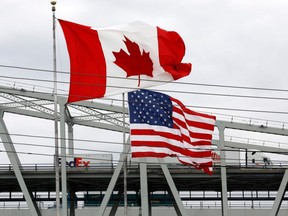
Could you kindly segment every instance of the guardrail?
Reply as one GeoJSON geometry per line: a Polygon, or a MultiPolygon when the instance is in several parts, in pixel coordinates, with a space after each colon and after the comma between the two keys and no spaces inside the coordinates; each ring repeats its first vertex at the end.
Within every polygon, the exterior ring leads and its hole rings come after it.
{"type": "MultiPolygon", "coordinates": [[[[273,205],[273,201],[266,202],[264,203],[263,201],[259,202],[255,201],[238,201],[237,203],[235,202],[228,202],[228,208],[231,209],[271,209],[273,205]]],[[[185,208],[188,209],[221,209],[221,203],[219,202],[200,201],[198,202],[194,201],[193,203],[185,202],[183,202],[185,208]]],[[[0,210],[3,209],[28,209],[26,202],[4,202],[0,203],[0,210]]],[[[37,202],[39,209],[51,209],[55,208],[55,206],[53,202],[37,202]]],[[[77,208],[79,209],[90,208],[98,208],[94,206],[87,207],[85,207],[83,202],[78,202],[77,204],[77,208]]],[[[288,209],[288,201],[283,201],[281,207],[281,209],[288,209]]],[[[169,206],[160,206],[154,205],[154,207],[165,208],[173,207],[173,205],[169,206]]],[[[129,205],[127,206],[129,207],[140,207],[133,204],[129,205]]]]}
{"type": "MultiPolygon", "coordinates": [[[[280,161],[276,164],[270,165],[264,166],[266,165],[252,165],[254,164],[245,165],[243,162],[242,164],[236,163],[230,163],[226,164],[227,169],[228,168],[233,168],[238,169],[236,168],[242,169],[240,168],[255,169],[287,169],[288,167],[288,162],[286,161],[280,161]]],[[[50,171],[50,172],[55,170],[55,166],[52,164],[24,164],[20,166],[20,170],[23,171],[30,171],[37,172],[37,171],[41,172],[50,171]]],[[[102,164],[100,165],[95,165],[87,167],[71,167],[67,166],[67,171],[88,170],[105,170],[109,171],[114,170],[115,166],[116,165],[110,164],[102,164]]],[[[186,166],[179,164],[167,164],[169,168],[169,169],[174,170],[172,169],[190,170],[190,169],[194,170],[196,169],[190,166],[186,166]]],[[[14,167],[10,164],[1,164],[0,167],[0,172],[12,172],[14,167]]],[[[139,169],[139,164],[137,163],[128,163],[127,167],[132,170],[135,169],[139,169]]],[[[159,168],[159,164],[149,164],[148,162],[149,167],[152,168],[159,168]]],[[[214,169],[220,168],[220,164],[214,164],[214,169]]]]}
{"type": "MultiPolygon", "coordinates": [[[[55,166],[52,164],[22,164],[24,165],[20,165],[20,170],[23,171],[53,171],[55,170],[55,166]]],[[[85,168],[94,169],[113,170],[114,168],[113,164],[103,164],[99,165],[95,165],[87,167],[71,167],[67,166],[67,170],[70,170],[75,169],[73,170],[82,169],[87,169],[85,168]]],[[[0,172],[7,171],[13,171],[13,166],[10,164],[1,164],[0,167],[0,172]]]]}

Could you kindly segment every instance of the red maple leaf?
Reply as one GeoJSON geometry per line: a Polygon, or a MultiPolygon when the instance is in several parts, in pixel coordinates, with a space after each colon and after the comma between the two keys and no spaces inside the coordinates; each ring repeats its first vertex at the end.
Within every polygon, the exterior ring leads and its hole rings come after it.
{"type": "Polygon", "coordinates": [[[149,55],[149,52],[145,52],[145,50],[141,53],[139,46],[136,42],[133,42],[130,40],[125,36],[124,35],[125,39],[124,42],[126,46],[129,53],[130,54],[126,53],[122,48],[119,52],[113,52],[114,55],[116,59],[114,63],[123,69],[127,74],[126,78],[132,76],[137,76],[138,74],[138,88],[140,85],[140,76],[141,74],[145,74],[148,76],[153,77],[153,63],[149,55]]]}

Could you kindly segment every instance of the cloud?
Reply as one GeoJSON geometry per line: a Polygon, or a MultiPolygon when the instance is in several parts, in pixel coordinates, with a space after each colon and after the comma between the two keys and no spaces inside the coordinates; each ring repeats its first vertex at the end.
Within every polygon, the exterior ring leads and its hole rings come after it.
{"type": "MultiPolygon", "coordinates": [[[[177,31],[185,41],[186,47],[185,62],[192,62],[193,68],[191,75],[181,80],[189,84],[179,87],[172,83],[164,87],[173,91],[180,88],[184,91],[194,91],[244,95],[249,94],[276,97],[280,96],[287,97],[287,92],[282,93],[269,91],[242,91],[229,88],[208,88],[193,86],[188,83],[204,83],[220,85],[245,86],[267,88],[287,89],[287,81],[286,74],[288,70],[287,58],[288,54],[288,30],[287,26],[288,14],[288,2],[284,0],[245,0],[241,1],[207,0],[190,0],[145,0],[140,1],[130,0],[121,1],[117,0],[105,0],[101,1],[89,0],[58,0],[56,7],[56,15],[60,18],[96,27],[104,27],[117,25],[139,20],[167,29],[177,31]]],[[[52,69],[52,19],[51,6],[49,1],[32,0],[28,2],[17,0],[10,1],[2,0],[0,11],[2,18],[0,22],[1,29],[0,38],[0,64],[5,65],[23,66],[33,68],[52,69]]],[[[173,93],[186,103],[192,105],[282,111],[287,110],[287,102],[282,100],[274,101],[255,99],[233,98],[173,93]]],[[[9,81],[9,85],[24,86],[18,82],[29,83],[25,87],[31,89],[37,84],[46,87],[51,87],[53,78],[52,73],[44,73],[40,71],[12,70],[0,67],[0,85],[9,81]],[[46,79],[51,82],[40,82],[30,81],[25,78],[46,79]],[[4,76],[10,77],[4,82],[2,81],[4,76]]],[[[57,68],[61,71],[69,71],[69,61],[66,46],[60,26],[57,23],[57,68]]],[[[220,111],[228,115],[240,115],[257,118],[287,121],[287,115],[275,115],[260,113],[220,111]]],[[[67,76],[59,74],[59,80],[69,81],[67,76]]],[[[62,83],[59,88],[68,88],[62,83]]],[[[29,133],[28,129],[22,132],[20,133],[29,133]]]]}

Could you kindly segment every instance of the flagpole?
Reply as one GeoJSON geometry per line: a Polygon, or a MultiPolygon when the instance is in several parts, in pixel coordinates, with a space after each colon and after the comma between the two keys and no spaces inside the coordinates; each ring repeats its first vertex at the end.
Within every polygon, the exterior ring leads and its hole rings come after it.
{"type": "Polygon", "coordinates": [[[128,152],[126,150],[128,148],[125,148],[126,141],[125,124],[125,95],[126,94],[122,93],[122,97],[123,113],[123,149],[125,149],[124,154],[125,154],[124,157],[124,216],[126,216],[128,215],[127,208],[127,160],[128,152]]]}
{"type": "Polygon", "coordinates": [[[57,91],[57,76],[56,55],[56,19],[55,14],[56,8],[55,6],[57,2],[56,0],[51,0],[50,2],[52,6],[52,10],[53,28],[53,69],[54,93],[54,123],[55,137],[54,135],[55,143],[55,158],[54,156],[55,163],[54,161],[55,167],[55,181],[56,201],[56,216],[60,216],[60,183],[59,178],[60,180],[59,169],[59,154],[58,133],[58,112],[57,91]]]}

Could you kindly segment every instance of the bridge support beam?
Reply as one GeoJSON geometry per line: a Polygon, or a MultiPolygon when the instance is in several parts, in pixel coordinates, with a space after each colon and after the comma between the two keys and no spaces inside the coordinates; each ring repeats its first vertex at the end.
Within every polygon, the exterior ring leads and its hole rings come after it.
{"type": "Polygon", "coordinates": [[[149,216],[149,201],[148,186],[147,169],[147,164],[143,161],[145,163],[141,163],[140,161],[140,175],[141,193],[141,215],[145,216],[149,216]]]}
{"type": "Polygon", "coordinates": [[[65,125],[65,107],[64,103],[60,103],[60,128],[61,152],[61,183],[62,189],[61,187],[62,193],[62,216],[66,216],[68,215],[68,211],[67,192],[67,181],[66,156],[66,152],[65,125]]]}
{"type": "Polygon", "coordinates": [[[68,153],[69,155],[73,155],[74,153],[74,137],[73,128],[73,124],[70,122],[67,123],[68,127],[68,153]]]}
{"type": "Polygon", "coordinates": [[[218,146],[220,149],[220,158],[221,164],[220,162],[221,168],[221,183],[222,187],[221,196],[222,216],[228,216],[228,207],[227,188],[227,182],[226,163],[225,144],[224,136],[224,132],[225,128],[223,125],[219,124],[218,123],[217,127],[219,131],[219,146],[218,146]]]}
{"type": "MultiPolygon", "coordinates": [[[[113,205],[109,214],[109,216],[115,216],[118,208],[119,206],[120,200],[116,200],[118,201],[114,201],[113,204],[113,205]]],[[[118,193],[118,197],[123,197],[124,189],[125,188],[123,188],[119,190],[118,193]]]]}
{"type": "Polygon", "coordinates": [[[282,200],[285,194],[286,190],[285,190],[287,185],[288,179],[288,169],[286,169],[281,182],[277,195],[275,200],[271,211],[270,216],[277,216],[282,202],[282,200]]]}
{"type": "Polygon", "coordinates": [[[106,209],[110,198],[116,184],[116,183],[121,171],[124,164],[124,160],[125,162],[130,148],[129,147],[130,139],[128,139],[126,143],[128,145],[124,145],[122,154],[121,154],[116,168],[110,181],[107,189],[105,194],[98,211],[97,214],[97,215],[102,216],[104,215],[106,209]]]}
{"type": "Polygon", "coordinates": [[[10,136],[7,128],[3,119],[4,112],[0,110],[0,135],[4,146],[11,164],[12,164],[13,170],[17,179],[28,206],[31,214],[33,216],[40,216],[41,214],[38,207],[37,206],[36,202],[32,198],[32,194],[28,189],[26,185],[20,169],[21,165],[21,163],[19,159],[10,136]]]}
{"type": "Polygon", "coordinates": [[[174,182],[172,177],[166,164],[164,164],[164,160],[163,159],[159,159],[159,161],[161,165],[162,170],[166,179],[170,189],[175,201],[176,205],[175,204],[175,209],[177,213],[178,216],[186,216],[187,214],[187,213],[181,199],[177,190],[174,182]]]}

